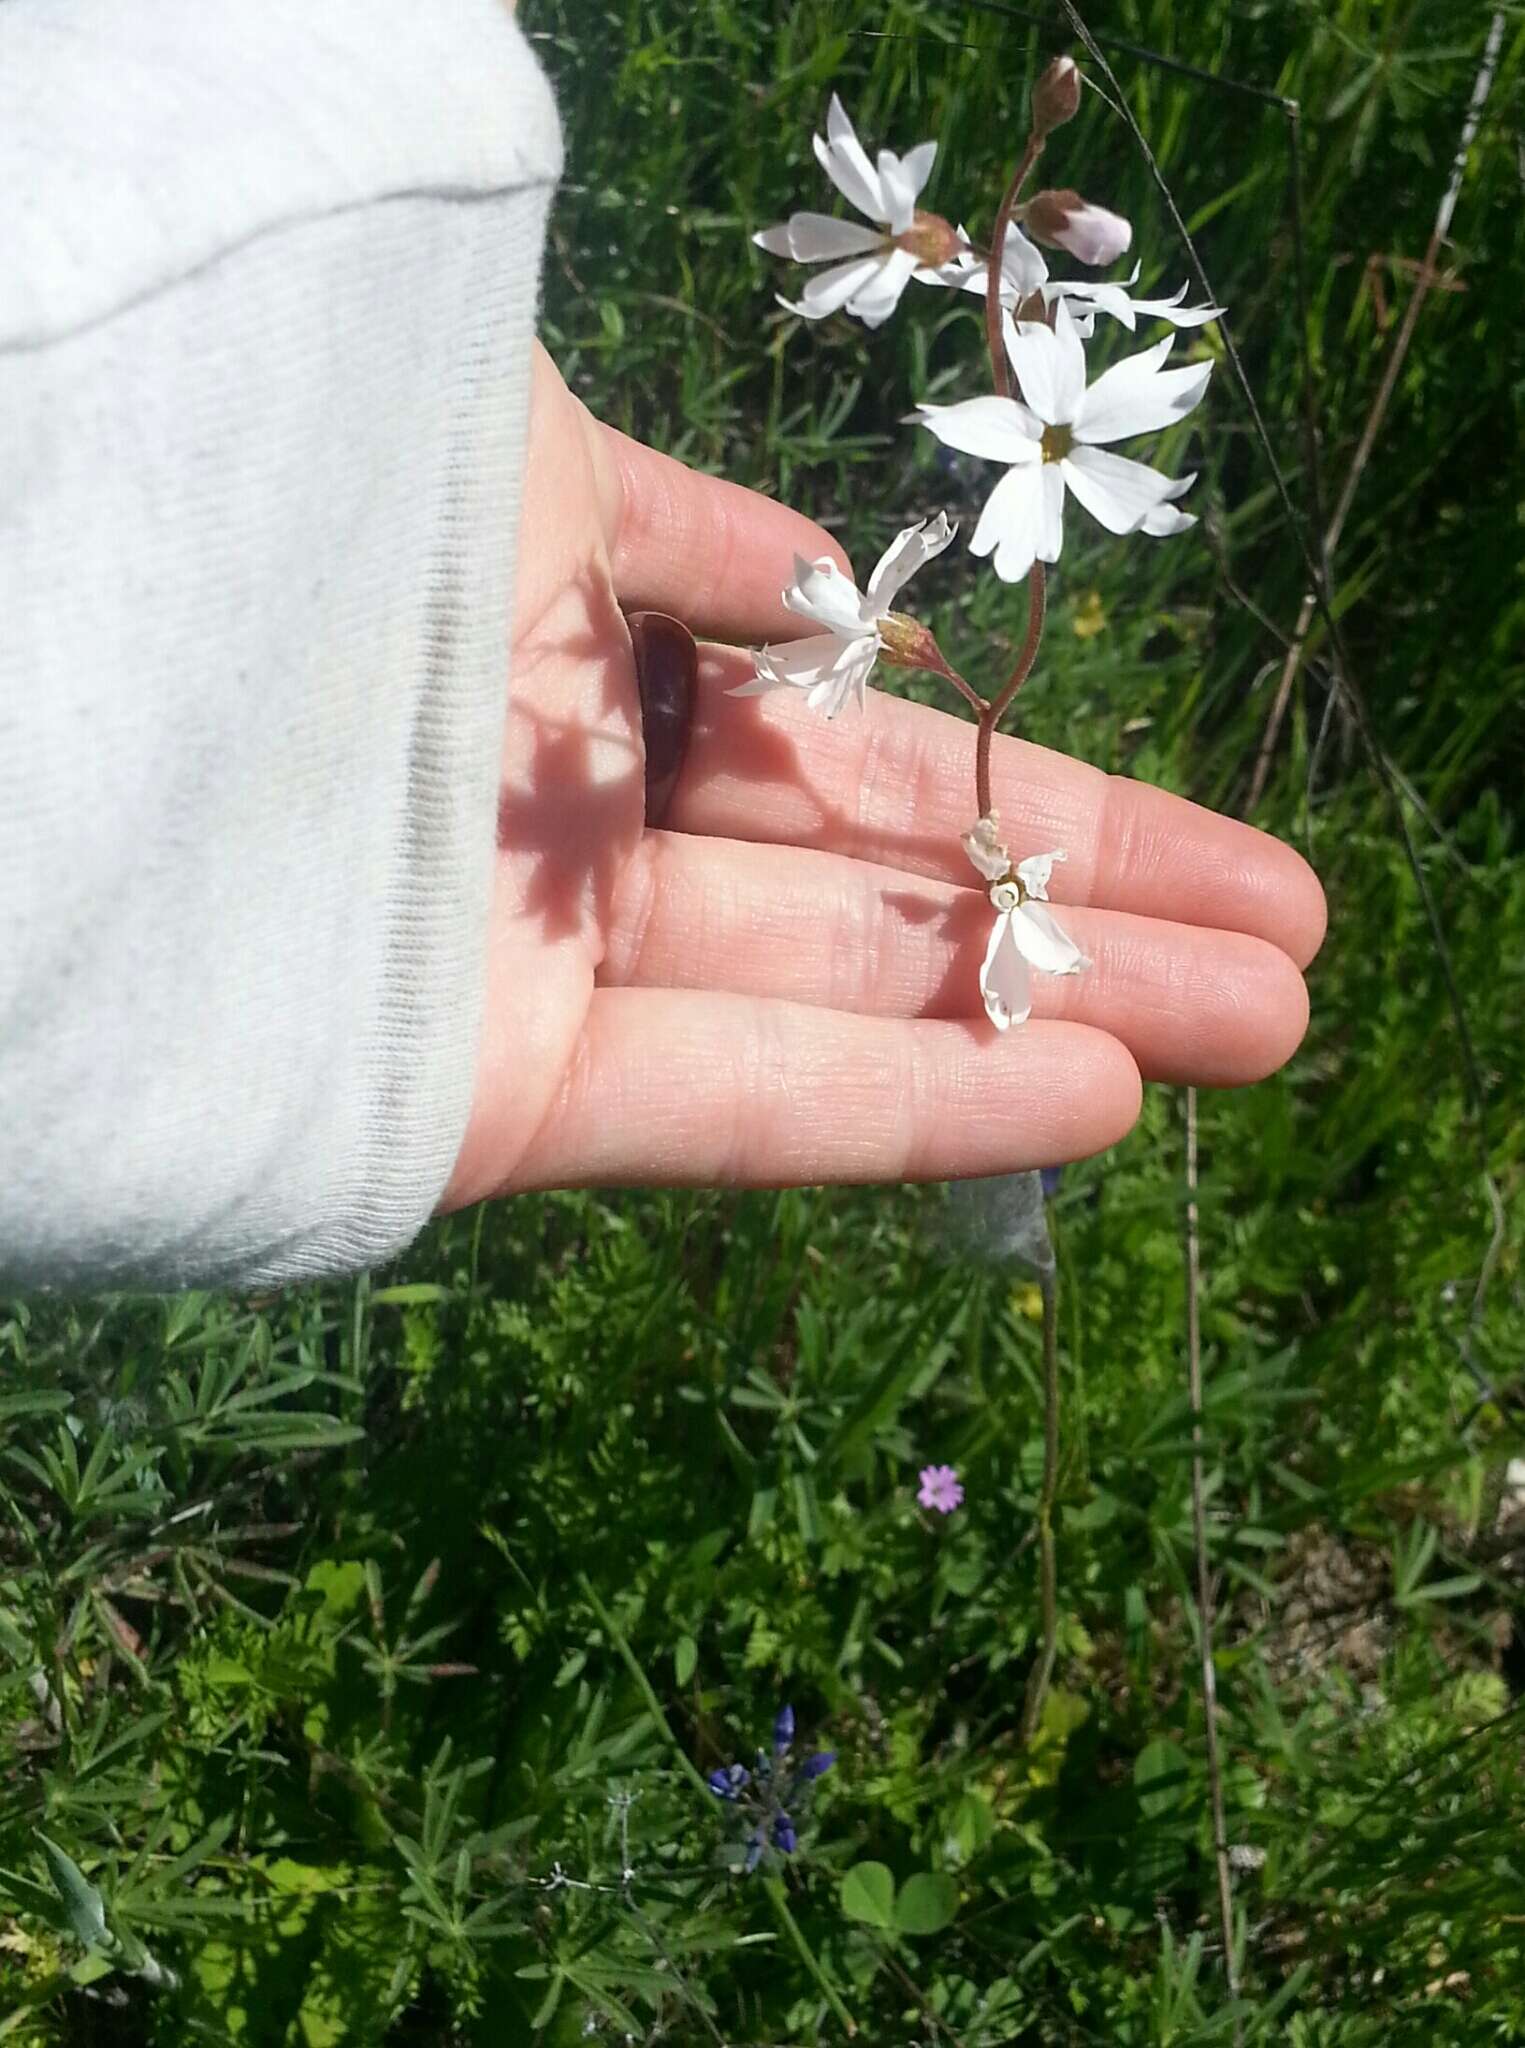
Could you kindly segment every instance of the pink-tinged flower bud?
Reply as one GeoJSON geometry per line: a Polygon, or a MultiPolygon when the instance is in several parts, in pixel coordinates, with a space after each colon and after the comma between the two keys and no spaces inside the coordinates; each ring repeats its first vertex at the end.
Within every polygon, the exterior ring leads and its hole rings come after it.
{"type": "Polygon", "coordinates": [[[1062,249],[1088,265],[1099,267],[1114,263],[1131,246],[1132,228],[1127,220],[1087,201],[1073,190],[1041,191],[1022,211],[1021,220],[1029,235],[1039,242],[1062,249]]]}
{"type": "Polygon", "coordinates": [[[1044,136],[1074,117],[1079,108],[1081,96],[1081,76],[1073,59],[1063,55],[1054,59],[1041,76],[1034,89],[1032,103],[1033,124],[1037,133],[1044,136]]]}

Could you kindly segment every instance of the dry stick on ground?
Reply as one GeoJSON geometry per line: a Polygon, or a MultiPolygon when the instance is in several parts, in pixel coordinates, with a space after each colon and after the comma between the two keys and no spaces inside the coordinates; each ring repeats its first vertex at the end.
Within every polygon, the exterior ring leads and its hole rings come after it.
{"type": "MultiPolygon", "coordinates": [[[[1191,1500],[1200,1644],[1200,1661],[1212,1831],[1226,1984],[1231,1998],[1237,1999],[1240,1987],[1235,1946],[1231,1872],[1228,1851],[1213,1646],[1213,1621],[1216,1599],[1207,1546],[1203,1441],[1203,1384],[1201,1354],[1200,1289],[1201,1285],[1197,1090],[1189,1086],[1185,1099],[1185,1181],[1186,1338],[1189,1398],[1192,1421],[1191,1500]]],[[[1236,2014],[1232,2037],[1236,2048],[1243,2042],[1242,2027],[1236,2014]]]]}
{"type": "MultiPolygon", "coordinates": [[[[1336,506],[1322,541],[1326,562],[1337,549],[1361,479],[1382,426],[1424,302],[1437,280],[1436,260],[1449,231],[1465,173],[1466,163],[1494,77],[1503,34],[1504,12],[1499,8],[1493,14],[1446,191],[1442,197],[1428,246],[1336,506]]],[[[1304,597],[1257,756],[1246,807],[1252,811],[1259,803],[1317,605],[1317,595],[1311,591],[1304,597]]]]}

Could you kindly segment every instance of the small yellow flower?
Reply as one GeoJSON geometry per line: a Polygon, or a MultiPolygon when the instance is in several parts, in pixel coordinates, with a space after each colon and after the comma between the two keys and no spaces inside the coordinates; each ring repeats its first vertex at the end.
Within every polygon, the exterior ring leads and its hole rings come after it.
{"type": "Polygon", "coordinates": [[[1043,1310],[1043,1296],[1037,1283],[1029,1283],[1024,1286],[1013,1289],[1011,1297],[1011,1307],[1015,1314],[1036,1322],[1042,1320],[1043,1310]]]}
{"type": "Polygon", "coordinates": [[[1103,632],[1108,625],[1099,590],[1093,589],[1088,592],[1075,611],[1072,622],[1072,629],[1077,638],[1087,640],[1103,632]]]}

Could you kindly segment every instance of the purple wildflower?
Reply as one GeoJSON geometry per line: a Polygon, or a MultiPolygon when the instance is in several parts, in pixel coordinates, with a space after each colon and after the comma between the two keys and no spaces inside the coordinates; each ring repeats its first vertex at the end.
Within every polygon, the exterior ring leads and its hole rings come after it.
{"type": "Polygon", "coordinates": [[[920,1486],[917,1498],[919,1505],[945,1515],[950,1514],[960,1507],[964,1499],[964,1491],[954,1467],[944,1465],[928,1465],[919,1472],[920,1486]]]}
{"type": "Polygon", "coordinates": [[[814,1752],[798,1762],[790,1760],[797,1730],[793,1707],[784,1703],[774,1717],[772,1754],[759,1749],[752,1772],[737,1762],[711,1771],[705,1781],[712,1794],[737,1810],[735,1845],[728,1860],[747,1874],[754,1873],[770,1854],[793,1855],[799,1846],[799,1833],[794,1814],[806,1815],[816,1782],[836,1764],[835,1751],[814,1752]]]}

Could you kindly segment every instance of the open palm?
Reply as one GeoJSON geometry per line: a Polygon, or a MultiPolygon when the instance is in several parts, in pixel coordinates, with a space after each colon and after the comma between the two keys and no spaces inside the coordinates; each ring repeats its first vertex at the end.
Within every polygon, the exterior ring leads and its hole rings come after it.
{"type": "Polygon", "coordinates": [[[742,645],[800,630],[778,601],[795,556],[842,555],[825,533],[785,508],[663,458],[592,420],[542,354],[537,358],[519,561],[484,1024],[472,1115],[444,1206],[523,1188],[625,1182],[752,1185],[947,1177],[1005,1171],[1082,1156],[1117,1141],[1137,1117],[1141,1078],[1225,1086],[1259,1079],[1287,1059],[1306,1027],[1305,967],[1325,930],[1321,888],[1299,855],[1266,835],[1176,798],[1012,738],[996,742],[992,794],[1013,856],[1065,847],[1052,894],[1094,967],[1078,978],[1039,977],[1032,1023],[1001,1036],[984,1019],[977,978],[991,913],[957,840],[972,821],[972,730],[957,718],[882,694],[827,724],[787,692],[746,701],[725,694],[752,673],[742,645]],[[661,830],[645,827],[642,722],[625,607],[666,610],[720,643],[703,649],[692,741],[661,830]]]}

